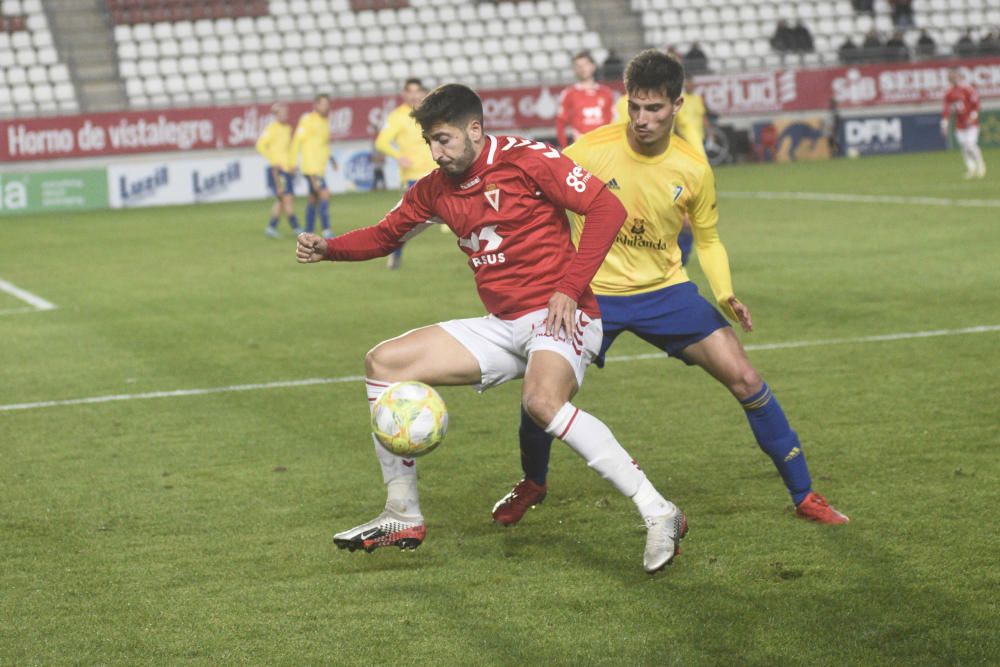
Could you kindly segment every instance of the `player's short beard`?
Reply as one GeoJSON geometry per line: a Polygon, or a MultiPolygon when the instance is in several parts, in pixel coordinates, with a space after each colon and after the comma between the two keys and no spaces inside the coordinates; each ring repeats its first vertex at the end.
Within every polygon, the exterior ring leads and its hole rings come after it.
{"type": "Polygon", "coordinates": [[[467,133],[464,134],[464,146],[462,155],[446,165],[439,165],[444,172],[450,176],[460,176],[465,173],[475,160],[476,154],[475,146],[469,137],[467,133]]]}

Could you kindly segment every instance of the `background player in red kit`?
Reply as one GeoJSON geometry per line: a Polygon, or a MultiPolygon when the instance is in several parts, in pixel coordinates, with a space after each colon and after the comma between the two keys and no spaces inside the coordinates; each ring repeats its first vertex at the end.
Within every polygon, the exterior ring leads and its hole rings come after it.
{"type": "Polygon", "coordinates": [[[581,135],[612,122],[614,106],[614,93],[607,87],[597,83],[595,79],[596,65],[589,52],[584,51],[575,55],[572,64],[577,83],[563,90],[560,96],[558,113],[556,119],[556,128],[558,143],[564,148],[575,141],[581,135]]]}
{"type": "MultiPolygon", "coordinates": [[[[552,435],[565,441],[598,473],[635,502],[648,527],[643,567],[652,574],[670,562],[687,527],[682,511],[660,495],[603,422],[569,403],[582,382],[584,371],[598,351],[602,337],[600,314],[589,283],[599,268],[625,218],[625,209],[603,184],[549,145],[531,140],[484,134],[482,102],[470,88],[450,83],[434,90],[412,114],[420,125],[438,168],[417,182],[379,223],[326,241],[315,234],[300,234],[296,254],[299,262],[363,260],[388,255],[429,222],[445,224],[455,233],[474,273],[479,294],[489,316],[449,321],[417,329],[378,345],[366,355],[366,386],[370,404],[394,381],[418,380],[432,385],[473,385],[482,390],[523,376],[522,405],[530,417],[552,435]],[[565,208],[587,216],[577,249],[573,248],[565,208]]],[[[338,548],[371,549],[381,546],[416,547],[427,534],[420,509],[414,461],[392,455],[375,444],[388,494],[385,509],[376,519],[334,535],[338,548]]]]}
{"type": "Polygon", "coordinates": [[[981,150],[978,145],[979,133],[979,114],[980,106],[978,92],[970,85],[963,82],[961,75],[957,69],[951,69],[948,75],[951,86],[944,96],[944,106],[941,124],[942,133],[947,136],[950,116],[953,112],[955,116],[955,136],[961,150],[966,167],[965,179],[984,178],[986,173],[986,167],[981,150]]]}

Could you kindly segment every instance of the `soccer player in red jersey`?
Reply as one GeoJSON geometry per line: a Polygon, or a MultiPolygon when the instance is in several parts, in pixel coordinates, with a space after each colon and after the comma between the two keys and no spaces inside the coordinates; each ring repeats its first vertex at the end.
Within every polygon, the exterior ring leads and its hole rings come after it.
{"type": "Polygon", "coordinates": [[[595,79],[596,65],[589,52],[583,51],[573,57],[573,68],[577,83],[563,90],[560,96],[558,113],[556,119],[556,129],[558,142],[563,149],[585,133],[612,122],[614,113],[614,93],[607,87],[597,83],[595,79]]]}
{"type": "MultiPolygon", "coordinates": [[[[433,91],[413,113],[439,168],[417,181],[379,223],[327,240],[310,233],[300,234],[296,252],[298,262],[357,261],[388,255],[428,224],[445,224],[455,233],[473,274],[488,316],[448,321],[414,330],[375,346],[365,357],[366,387],[370,404],[393,382],[414,380],[433,385],[473,385],[480,391],[523,376],[522,405],[529,417],[553,436],[563,440],[616,489],[633,500],[648,526],[643,568],[652,574],[671,562],[687,527],[682,511],[660,495],[604,423],[570,403],[602,341],[600,313],[589,285],[624,221],[625,209],[602,183],[551,146],[530,140],[484,133],[482,101],[469,87],[450,83],[433,91]],[[587,217],[577,248],[572,243],[566,208],[587,217]]],[[[375,444],[388,495],[384,511],[373,520],[333,536],[339,548],[372,550],[380,546],[417,547],[427,534],[419,503],[414,460],[395,456],[375,444]]]]}
{"type": "Polygon", "coordinates": [[[986,166],[978,144],[979,134],[979,114],[980,106],[978,92],[970,85],[963,82],[962,77],[957,68],[949,71],[948,77],[951,87],[946,91],[941,124],[942,133],[947,137],[950,116],[953,112],[955,116],[955,135],[961,149],[967,170],[965,175],[966,179],[986,177],[986,166]]]}

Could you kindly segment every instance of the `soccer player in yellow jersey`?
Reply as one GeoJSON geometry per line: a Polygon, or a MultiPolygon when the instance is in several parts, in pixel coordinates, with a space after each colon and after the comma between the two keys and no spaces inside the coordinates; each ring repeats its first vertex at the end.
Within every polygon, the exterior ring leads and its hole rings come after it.
{"type": "Polygon", "coordinates": [[[276,198],[271,210],[271,217],[265,232],[270,238],[280,238],[277,228],[282,214],[286,217],[296,236],[301,232],[294,210],[294,193],[293,189],[291,143],[292,130],[288,120],[288,106],[279,102],[272,106],[273,120],[268,124],[256,143],[256,150],[269,162],[266,173],[269,192],[276,198]]]}
{"type": "Polygon", "coordinates": [[[298,165],[308,184],[309,192],[306,213],[306,232],[314,231],[316,213],[318,208],[324,238],[331,238],[333,234],[330,228],[329,209],[330,192],[325,182],[326,165],[331,161],[329,141],[330,137],[328,117],[330,109],[330,101],[328,95],[322,94],[315,97],[313,111],[302,116],[294,134],[292,149],[293,163],[298,165]]]}
{"type": "MultiPolygon", "coordinates": [[[[670,132],[675,115],[682,107],[683,67],[677,59],[658,51],[648,50],[637,55],[626,67],[625,82],[629,97],[629,123],[612,124],[588,133],[565,152],[607,186],[624,203],[629,215],[601,268],[590,284],[598,299],[604,326],[598,365],[618,335],[627,330],[688,365],[697,365],[721,382],[741,404],[758,445],[772,460],[793,499],[798,516],[827,524],[847,523],[848,518],[830,506],[823,497],[814,491],[802,447],[774,395],[750,362],[739,340],[723,316],[700,295],[683,268],[677,241],[684,212],[690,216],[700,264],[711,286],[716,306],[748,332],[753,328],[750,312],[734,295],[727,254],[717,232],[718,215],[714,175],[703,154],[670,132]]],[[[547,494],[546,478],[551,438],[522,413],[520,433],[522,466],[525,476],[493,509],[494,520],[506,526],[517,522],[531,506],[542,501],[547,494]]],[[[574,237],[578,237],[584,221],[573,217],[574,237]]]]}
{"type": "MultiPolygon", "coordinates": [[[[418,123],[412,118],[411,113],[421,102],[427,93],[420,79],[411,78],[406,80],[402,94],[403,102],[388,115],[385,126],[379,133],[375,142],[375,150],[387,156],[396,159],[399,164],[401,179],[408,189],[419,179],[434,170],[437,166],[425,141],[418,123]]],[[[399,268],[401,260],[402,246],[389,256],[387,266],[391,269],[399,268]]],[[[447,232],[447,226],[442,225],[442,231],[447,232]]]]}
{"type": "MultiPolygon", "coordinates": [[[[674,119],[674,131],[687,141],[689,145],[707,158],[704,148],[705,131],[708,126],[707,110],[702,96],[695,93],[693,79],[687,78],[685,82],[684,102],[674,119]]],[[[678,237],[678,245],[681,249],[683,266],[688,263],[693,244],[693,235],[689,219],[685,214],[682,227],[678,237]]],[[[624,122],[628,120],[628,94],[623,94],[615,104],[615,122],[624,122]]]]}

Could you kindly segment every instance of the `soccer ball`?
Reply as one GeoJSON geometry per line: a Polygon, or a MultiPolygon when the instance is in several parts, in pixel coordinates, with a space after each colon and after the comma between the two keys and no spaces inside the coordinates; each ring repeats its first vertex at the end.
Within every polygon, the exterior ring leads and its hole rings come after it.
{"type": "Polygon", "coordinates": [[[389,452],[402,457],[416,457],[429,453],[441,443],[448,427],[448,414],[443,398],[431,387],[418,381],[405,381],[390,385],[374,403],[371,418],[372,430],[378,442],[389,452]]]}

